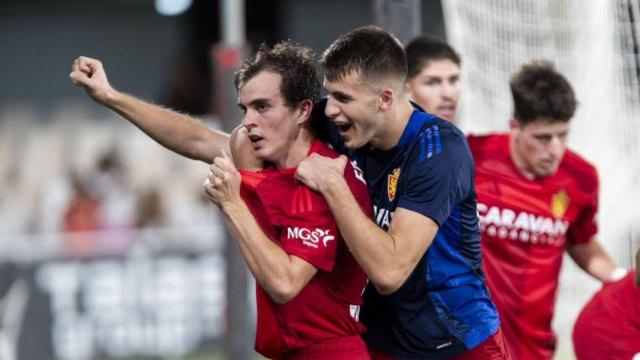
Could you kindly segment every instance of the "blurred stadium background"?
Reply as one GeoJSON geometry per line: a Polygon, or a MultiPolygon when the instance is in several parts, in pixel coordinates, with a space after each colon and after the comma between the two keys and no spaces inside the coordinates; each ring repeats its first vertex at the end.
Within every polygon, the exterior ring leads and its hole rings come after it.
{"type": "MultiPolygon", "coordinates": [[[[0,359],[63,359],[235,359],[258,358],[252,350],[253,330],[252,285],[242,263],[227,242],[215,208],[203,198],[201,184],[208,171],[207,165],[184,159],[160,147],[128,123],[93,103],[67,79],[71,64],[79,54],[102,59],[113,86],[132,94],[198,116],[213,127],[227,128],[240,119],[227,105],[234,100],[228,54],[247,53],[261,43],[291,38],[322,52],[335,37],[362,24],[383,24],[403,40],[421,31],[447,38],[463,57],[463,95],[460,124],[464,131],[478,133],[506,129],[510,110],[508,75],[524,61],[541,57],[552,59],[575,86],[580,104],[570,135],[570,145],[597,165],[601,178],[600,240],[621,266],[631,267],[632,252],[640,246],[640,215],[635,206],[640,197],[640,153],[638,121],[640,104],[638,36],[639,0],[584,1],[578,0],[487,0],[480,2],[457,0],[262,0],[229,1],[199,0],[4,0],[0,9],[0,307],[0,359]],[[233,27],[242,31],[229,34],[233,27]]],[[[569,262],[565,260],[554,326],[560,338],[556,359],[574,359],[570,336],[575,315],[599,285],[569,262]]]]}

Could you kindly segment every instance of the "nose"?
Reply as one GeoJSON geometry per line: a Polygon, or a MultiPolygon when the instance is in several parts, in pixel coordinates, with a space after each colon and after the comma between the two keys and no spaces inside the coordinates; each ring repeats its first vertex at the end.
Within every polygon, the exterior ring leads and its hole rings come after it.
{"type": "Polygon", "coordinates": [[[244,115],[242,120],[242,124],[245,128],[249,129],[256,126],[256,121],[252,111],[251,110],[247,110],[244,115]]]}
{"type": "Polygon", "coordinates": [[[335,100],[331,97],[328,97],[327,102],[325,108],[325,115],[328,117],[333,119],[339,115],[340,111],[339,107],[335,104],[335,100]]]}
{"type": "Polygon", "coordinates": [[[559,158],[563,155],[565,147],[565,141],[558,136],[554,136],[550,139],[552,140],[549,142],[548,150],[551,155],[553,155],[554,159],[558,159],[559,158]]]}
{"type": "Polygon", "coordinates": [[[455,93],[457,89],[456,90],[457,85],[450,83],[452,82],[447,81],[443,84],[442,88],[442,92],[441,93],[444,98],[451,99],[453,98],[455,93]]]}

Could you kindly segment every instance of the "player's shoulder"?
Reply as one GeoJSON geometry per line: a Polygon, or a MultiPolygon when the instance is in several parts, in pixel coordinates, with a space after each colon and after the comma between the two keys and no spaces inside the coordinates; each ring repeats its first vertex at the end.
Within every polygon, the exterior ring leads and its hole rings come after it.
{"type": "Polygon", "coordinates": [[[472,152],[475,157],[479,156],[483,154],[493,154],[500,151],[508,140],[508,133],[492,133],[481,135],[471,134],[467,136],[467,141],[472,152]]]}
{"type": "Polygon", "coordinates": [[[416,132],[416,136],[414,136],[406,151],[411,152],[413,157],[419,156],[419,160],[416,164],[422,163],[426,160],[439,158],[444,159],[457,156],[469,152],[465,136],[454,124],[449,121],[441,119],[431,114],[425,113],[418,114],[423,117],[419,127],[416,132]]]}
{"type": "Polygon", "coordinates": [[[420,114],[425,117],[425,120],[422,127],[422,133],[427,135],[431,132],[437,132],[439,136],[446,138],[463,139],[465,138],[464,134],[455,124],[450,121],[445,120],[434,115],[427,113],[420,114]]]}
{"type": "Polygon", "coordinates": [[[587,186],[593,185],[597,184],[598,178],[596,167],[586,159],[571,149],[567,149],[560,165],[560,169],[567,174],[569,174],[579,182],[587,186]]]}
{"type": "MultiPolygon", "coordinates": [[[[344,175],[345,179],[352,189],[359,187],[363,187],[366,189],[367,184],[362,170],[358,166],[354,160],[348,159],[344,171],[344,175]]],[[[334,150],[331,145],[323,142],[318,146],[314,146],[314,152],[320,155],[328,157],[334,159],[344,154],[342,154],[334,150]]]]}
{"type": "Polygon", "coordinates": [[[314,147],[312,151],[320,155],[331,158],[336,158],[340,156],[341,154],[334,149],[333,146],[323,141],[322,141],[317,144],[314,144],[314,147]]]}
{"type": "Polygon", "coordinates": [[[580,170],[584,172],[589,172],[595,174],[597,170],[595,166],[588,160],[576,152],[571,149],[566,149],[565,155],[561,164],[563,166],[570,167],[576,170],[580,170]]]}

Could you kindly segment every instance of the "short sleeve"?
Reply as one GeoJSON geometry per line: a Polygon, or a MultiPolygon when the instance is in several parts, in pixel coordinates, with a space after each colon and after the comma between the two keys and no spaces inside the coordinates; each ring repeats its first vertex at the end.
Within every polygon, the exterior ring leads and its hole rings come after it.
{"type": "Polygon", "coordinates": [[[570,226],[568,232],[568,241],[573,244],[585,243],[591,240],[594,235],[596,235],[598,230],[596,217],[598,209],[598,193],[599,183],[597,174],[595,170],[591,180],[590,188],[588,191],[588,201],[581,210],[579,215],[575,221],[570,226]]]}
{"type": "Polygon", "coordinates": [[[473,160],[467,143],[462,133],[451,128],[442,128],[435,124],[427,127],[420,133],[418,141],[412,150],[410,157],[405,189],[400,195],[398,206],[410,210],[417,212],[432,219],[440,226],[446,221],[455,206],[467,198],[473,189],[474,167],[473,160]]]}
{"type": "Polygon", "coordinates": [[[345,169],[344,177],[356,201],[367,217],[372,218],[373,216],[373,208],[371,200],[371,196],[369,192],[363,171],[358,167],[356,161],[349,160],[349,161],[345,169]]]}
{"type": "Polygon", "coordinates": [[[339,239],[337,226],[326,202],[322,196],[303,185],[298,185],[292,195],[292,211],[282,229],[280,236],[280,243],[285,252],[305,260],[318,269],[328,272],[332,271],[336,260],[337,246],[339,239]]]}

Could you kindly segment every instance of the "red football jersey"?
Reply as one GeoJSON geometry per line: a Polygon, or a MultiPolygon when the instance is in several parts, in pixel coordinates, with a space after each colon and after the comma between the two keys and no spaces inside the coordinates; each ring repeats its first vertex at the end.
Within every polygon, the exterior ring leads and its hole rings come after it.
{"type": "Polygon", "coordinates": [[[583,243],[589,241],[597,231],[595,216],[598,205],[598,181],[595,168],[573,152],[567,150],[556,174],[542,179],[528,180],[519,173],[510,157],[508,133],[480,137],[469,136],[468,141],[474,157],[476,172],[475,184],[478,198],[478,210],[482,239],[483,259],[488,285],[500,316],[506,342],[514,359],[551,359],[555,348],[555,337],[551,328],[560,268],[564,251],[568,243],[583,243]]]}
{"type": "Polygon", "coordinates": [[[640,289],[636,283],[633,269],[626,277],[619,281],[605,285],[589,302],[582,311],[577,320],[574,327],[573,337],[575,353],[578,360],[623,359],[628,360],[635,359],[634,355],[640,356],[640,289]]]}
{"type": "MultiPolygon", "coordinates": [[[[358,336],[365,330],[357,318],[362,299],[361,295],[366,283],[366,276],[354,259],[340,235],[335,221],[328,205],[321,194],[313,191],[295,179],[295,169],[278,170],[269,168],[257,173],[242,171],[242,195],[264,232],[289,254],[305,260],[317,268],[318,272],[295,298],[285,304],[275,304],[261,288],[257,290],[258,319],[256,339],[256,350],[266,356],[278,358],[278,353],[293,351],[324,341],[342,337],[358,336]]],[[[366,184],[359,170],[348,163],[344,174],[354,196],[365,213],[371,216],[372,208],[366,184]]],[[[317,140],[309,151],[333,158],[340,156],[317,140]]]]}

